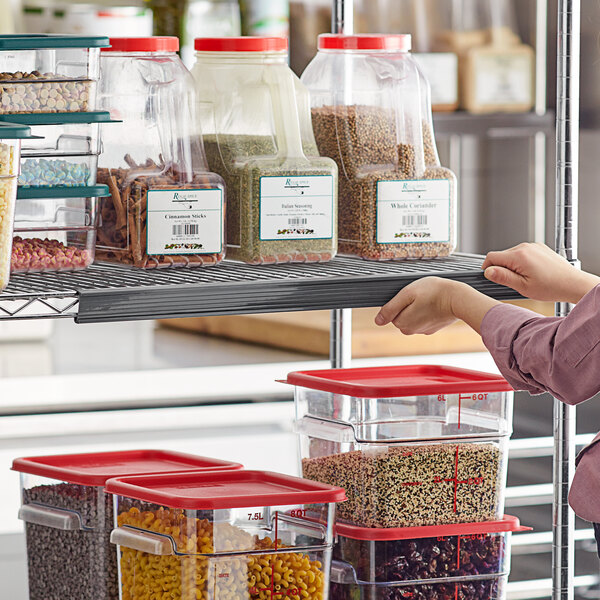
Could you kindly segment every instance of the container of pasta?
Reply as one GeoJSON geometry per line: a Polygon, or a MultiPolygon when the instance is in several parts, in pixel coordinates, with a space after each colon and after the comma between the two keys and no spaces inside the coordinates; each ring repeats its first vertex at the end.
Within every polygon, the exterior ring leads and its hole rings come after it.
{"type": "Polygon", "coordinates": [[[109,45],[108,37],[41,34],[0,35],[0,113],[18,114],[37,113],[82,112],[94,110],[99,72],[99,49],[109,45]]]}
{"type": "Polygon", "coordinates": [[[22,503],[18,517],[25,522],[30,600],[116,600],[119,596],[116,552],[109,540],[113,524],[113,497],[104,490],[108,478],[121,475],[198,470],[215,470],[242,469],[240,464],[163,450],[133,450],[131,451],[30,457],[15,459],[12,469],[21,473],[22,503]]]}
{"type": "Polygon", "coordinates": [[[332,546],[335,503],[345,500],[343,489],[293,477],[259,471],[232,471],[217,473],[186,473],[112,479],[107,484],[107,490],[115,495],[115,527],[110,540],[119,547],[121,600],[145,597],[156,590],[181,600],[243,598],[257,600],[272,597],[313,600],[327,599],[332,546]]]}
{"type": "Polygon", "coordinates": [[[20,160],[21,145],[22,141],[31,135],[30,128],[24,125],[0,123],[0,290],[5,289],[8,284],[10,272],[10,263],[13,235],[13,228],[20,160]]]}
{"type": "Polygon", "coordinates": [[[512,429],[512,391],[507,382],[499,376],[454,368],[430,366],[404,366],[295,372],[288,375],[287,382],[296,386],[296,429],[299,435],[303,477],[345,488],[348,500],[338,508],[338,519],[362,527],[386,528],[437,525],[499,520],[503,514],[507,459],[507,442],[512,429]]]}

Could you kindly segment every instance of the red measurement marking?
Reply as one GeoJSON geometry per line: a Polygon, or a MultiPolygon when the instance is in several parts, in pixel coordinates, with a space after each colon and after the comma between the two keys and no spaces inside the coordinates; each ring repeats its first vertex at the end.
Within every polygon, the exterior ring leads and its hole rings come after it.
{"type": "Polygon", "coordinates": [[[460,549],[461,535],[458,535],[457,542],[457,569],[461,568],[460,567],[460,549]]]}
{"type": "Polygon", "coordinates": [[[456,582],[455,587],[455,600],[458,600],[458,585],[456,582]]]}
{"type": "Polygon", "coordinates": [[[423,482],[418,481],[416,482],[405,482],[401,483],[401,486],[417,486],[422,485],[423,482]]]}
{"type": "MultiPolygon", "coordinates": [[[[483,477],[470,478],[465,480],[458,480],[458,457],[459,449],[457,445],[455,455],[455,461],[454,478],[449,478],[442,480],[445,482],[452,482],[454,485],[454,512],[457,513],[457,490],[458,484],[475,485],[479,485],[483,483],[483,477]]],[[[437,475],[434,479],[434,483],[440,483],[441,479],[437,475]]]]}
{"type": "Polygon", "coordinates": [[[445,402],[446,400],[446,399],[445,395],[438,395],[437,399],[439,403],[440,402],[445,402]]]}
{"type": "Polygon", "coordinates": [[[229,573],[222,573],[217,576],[220,578],[227,578],[229,577],[229,573]]]}

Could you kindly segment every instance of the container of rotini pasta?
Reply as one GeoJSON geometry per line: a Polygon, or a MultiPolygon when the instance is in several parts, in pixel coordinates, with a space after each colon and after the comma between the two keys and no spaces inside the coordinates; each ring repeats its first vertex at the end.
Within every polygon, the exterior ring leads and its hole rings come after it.
{"type": "Polygon", "coordinates": [[[179,600],[325,600],[328,596],[335,504],[346,499],[343,489],[316,482],[269,472],[241,471],[198,472],[117,478],[108,481],[106,490],[115,495],[115,526],[110,541],[118,546],[121,600],[146,600],[174,598],[179,600]]]}
{"type": "Polygon", "coordinates": [[[113,525],[113,497],[106,492],[105,483],[111,478],[118,476],[197,470],[218,470],[241,469],[242,464],[165,450],[141,449],[122,451],[28,457],[15,459],[12,468],[20,473],[22,496],[19,518],[25,522],[30,600],[118,600],[119,594],[116,548],[109,542],[113,525]]]}

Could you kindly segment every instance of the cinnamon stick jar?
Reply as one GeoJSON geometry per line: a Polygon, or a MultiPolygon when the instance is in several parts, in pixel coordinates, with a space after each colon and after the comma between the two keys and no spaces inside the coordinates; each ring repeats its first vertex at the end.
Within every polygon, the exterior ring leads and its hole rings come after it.
{"type": "Polygon", "coordinates": [[[111,48],[101,55],[101,82],[100,105],[121,123],[103,131],[103,153],[99,160],[97,182],[107,184],[112,195],[101,202],[96,255],[96,260],[146,268],[195,267],[218,264],[225,256],[225,184],[219,175],[209,172],[194,113],[194,93],[192,77],[178,57],[179,41],[173,37],[152,37],[148,38],[111,38],[111,48]]]}

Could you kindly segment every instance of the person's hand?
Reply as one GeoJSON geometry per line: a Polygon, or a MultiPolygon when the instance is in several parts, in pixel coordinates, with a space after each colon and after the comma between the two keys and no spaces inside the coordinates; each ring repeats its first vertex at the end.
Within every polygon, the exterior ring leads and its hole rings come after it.
{"type": "Polygon", "coordinates": [[[544,244],[534,243],[524,243],[504,251],[488,253],[482,266],[486,278],[491,281],[512,288],[524,296],[535,300],[576,303],[600,282],[600,278],[576,269],[565,259],[554,252],[544,244]]]}
{"type": "Polygon", "coordinates": [[[399,292],[395,297],[382,307],[375,319],[375,323],[380,326],[391,323],[406,335],[419,334],[430,335],[452,323],[457,319],[462,319],[479,333],[482,320],[487,310],[500,303],[478,292],[466,284],[436,277],[427,277],[412,283],[399,292]]]}

